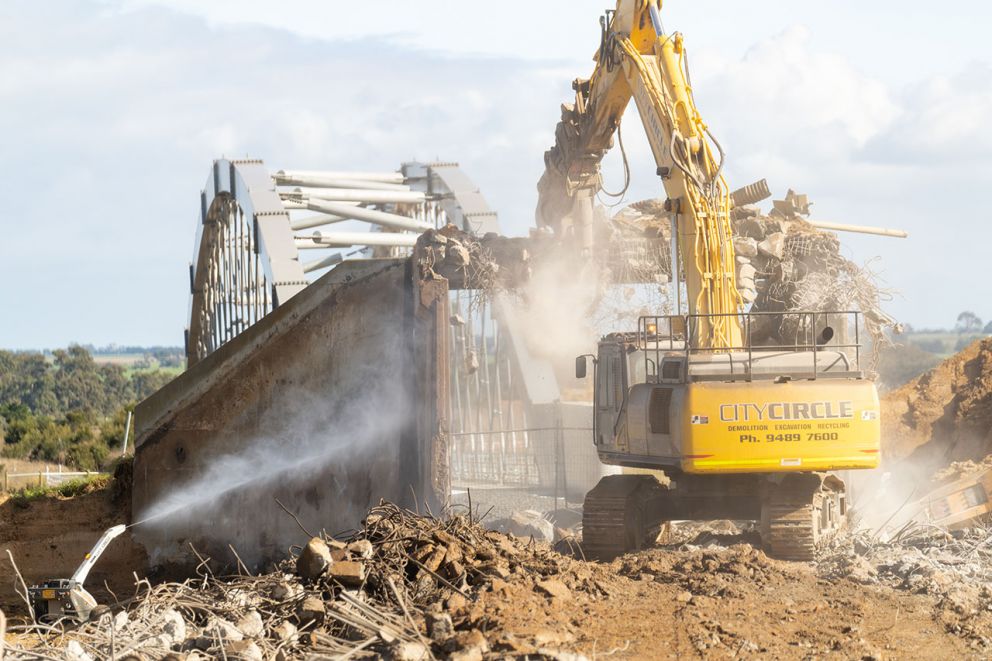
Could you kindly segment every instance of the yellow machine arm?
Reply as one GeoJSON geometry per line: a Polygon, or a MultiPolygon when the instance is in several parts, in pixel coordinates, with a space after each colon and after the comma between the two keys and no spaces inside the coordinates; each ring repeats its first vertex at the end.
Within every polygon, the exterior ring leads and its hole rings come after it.
{"type": "Polygon", "coordinates": [[[601,19],[602,37],[594,71],[588,80],[575,80],[576,104],[562,106],[562,119],[556,130],[556,143],[545,155],[546,170],[539,183],[537,223],[579,243],[584,253],[592,250],[593,199],[601,187],[600,164],[630,100],[633,96],[668,198],[666,208],[674,214],[678,231],[679,251],[685,274],[690,315],[727,315],[696,318],[694,337],[698,348],[729,348],[742,346],[738,314],[740,302],[735,280],[735,260],[729,216],[729,190],[722,174],[723,153],[702,119],[693,99],[681,33],[665,34],[659,16],[661,0],[618,0],[617,9],[601,19]]]}

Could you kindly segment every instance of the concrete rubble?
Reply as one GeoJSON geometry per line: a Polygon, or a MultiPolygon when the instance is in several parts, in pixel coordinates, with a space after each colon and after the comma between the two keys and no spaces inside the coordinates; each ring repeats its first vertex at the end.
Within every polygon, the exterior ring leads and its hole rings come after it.
{"type": "MultiPolygon", "coordinates": [[[[574,561],[553,551],[546,545],[537,546],[488,530],[462,514],[441,519],[417,515],[385,502],[369,511],[362,530],[349,539],[337,540],[324,535],[311,538],[298,552],[263,574],[253,575],[242,566],[235,575],[216,575],[208,558],[200,565],[197,578],[152,586],[143,580],[133,601],[115,615],[106,614],[62,635],[60,624],[52,634],[64,657],[82,661],[132,653],[135,658],[200,659],[204,658],[269,659],[347,655],[356,658],[386,657],[397,659],[483,659],[495,654],[537,654],[558,659],[547,638],[497,640],[482,631],[486,615],[475,603],[481,593],[498,591],[510,581],[529,580],[535,592],[555,600],[568,600],[573,590],[597,591],[594,582],[570,585],[543,576],[559,573],[574,561]]],[[[15,644],[6,648],[6,659],[35,658],[30,651],[15,644]]],[[[584,658],[568,654],[559,658],[584,658]]]]}
{"type": "MultiPolygon", "coordinates": [[[[731,211],[738,292],[746,304],[753,304],[752,312],[774,312],[796,310],[859,310],[863,312],[866,327],[876,346],[885,345],[884,327],[895,324],[880,308],[889,295],[869,270],[844,258],[840,251],[841,244],[835,233],[820,230],[807,222],[812,204],[807,197],[790,190],[783,200],[774,200],[772,209],[766,214],[757,206],[738,206],[731,211]]],[[[613,270],[622,269],[628,279],[638,273],[664,272],[663,283],[670,280],[670,217],[661,200],[643,200],[623,208],[610,219],[612,246],[622,246],[623,265],[610,263],[613,270]],[[642,244],[638,252],[629,245],[637,240],[642,244]]],[[[751,340],[757,344],[791,344],[795,330],[783,321],[781,326],[772,326],[770,316],[764,325],[754,324],[751,340]]]]}
{"type": "Polygon", "coordinates": [[[961,616],[972,617],[983,611],[992,611],[992,528],[981,526],[949,532],[934,526],[910,522],[885,542],[868,531],[860,531],[840,538],[822,553],[817,563],[818,575],[833,580],[844,578],[863,585],[883,585],[936,598],[946,608],[961,616]]]}

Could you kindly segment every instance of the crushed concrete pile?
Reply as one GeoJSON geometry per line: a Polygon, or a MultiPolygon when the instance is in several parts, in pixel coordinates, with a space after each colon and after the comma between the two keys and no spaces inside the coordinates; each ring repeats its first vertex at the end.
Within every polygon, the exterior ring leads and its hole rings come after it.
{"type": "Polygon", "coordinates": [[[80,661],[138,654],[148,657],[271,659],[338,656],[357,658],[388,656],[397,659],[478,659],[491,654],[537,655],[551,659],[563,654],[558,647],[566,639],[556,636],[498,638],[486,631],[490,614],[479,599],[481,592],[503,593],[512,584],[543,600],[568,599],[572,593],[604,594],[592,568],[569,574],[577,561],[541,546],[488,530],[463,515],[438,519],[417,515],[386,503],[369,511],[362,530],[345,540],[318,536],[268,574],[253,576],[240,564],[237,575],[214,575],[210,559],[203,558],[195,579],[154,585],[141,580],[124,610],[108,611],[76,629],[63,632],[61,625],[7,643],[5,659],[38,658],[37,653],[80,661]]]}
{"type": "Polygon", "coordinates": [[[857,584],[869,586],[885,586],[931,597],[937,601],[937,615],[956,633],[971,636],[985,648],[992,646],[992,632],[989,628],[992,623],[992,528],[981,526],[950,532],[934,526],[910,522],[886,541],[865,530],[842,537],[822,553],[816,564],[818,576],[828,580],[847,579],[857,584]]]}
{"type": "MultiPolygon", "coordinates": [[[[737,286],[744,303],[751,306],[751,312],[772,312],[806,310],[859,310],[864,313],[864,325],[877,346],[885,345],[884,327],[896,327],[894,320],[882,311],[882,304],[888,297],[871,271],[844,258],[841,253],[841,244],[836,234],[817,229],[807,221],[812,204],[807,197],[789,190],[784,199],[774,201],[772,209],[765,215],[758,206],[739,206],[732,209],[737,286]]],[[[668,245],[671,234],[670,217],[662,200],[644,200],[627,206],[611,218],[614,235],[611,243],[626,246],[632,236],[657,241],[664,248],[661,258],[651,265],[646,262],[642,270],[652,267],[664,271],[666,283],[671,272],[668,245]]],[[[788,317],[766,317],[752,328],[752,341],[759,344],[790,344],[795,341],[798,319],[788,317]]],[[[627,247],[625,254],[627,261],[633,260],[627,247]]]]}
{"type": "Polygon", "coordinates": [[[915,463],[936,470],[956,461],[978,461],[992,453],[992,337],[978,341],[911,382],[885,395],[882,406],[883,457],[890,459],[909,459],[915,463]]]}
{"type": "Polygon", "coordinates": [[[986,603],[980,597],[973,610],[955,611],[953,604],[967,601],[971,595],[932,596],[932,592],[895,589],[875,578],[883,573],[873,568],[868,573],[876,583],[859,580],[853,571],[838,571],[825,560],[820,563],[785,563],[769,558],[750,543],[733,543],[723,547],[664,546],[614,560],[611,566],[617,574],[634,582],[648,593],[656,586],[666,586],[676,606],[672,621],[677,623],[683,658],[842,658],[846,659],[933,658],[987,658],[992,617],[980,608],[986,603]]]}
{"type": "Polygon", "coordinates": [[[981,460],[977,461],[969,460],[953,462],[944,468],[936,472],[933,477],[932,482],[934,486],[939,486],[956,481],[964,477],[992,470],[992,455],[988,455],[981,460]]]}

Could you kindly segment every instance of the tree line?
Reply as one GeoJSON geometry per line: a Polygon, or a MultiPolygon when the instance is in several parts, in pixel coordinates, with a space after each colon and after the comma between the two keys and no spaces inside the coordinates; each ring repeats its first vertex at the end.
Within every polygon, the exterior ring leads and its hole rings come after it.
{"type": "Polygon", "coordinates": [[[84,347],[71,346],[66,349],[53,351],[50,358],[40,353],[0,351],[0,456],[60,463],[85,470],[97,470],[106,463],[113,449],[119,448],[123,439],[126,414],[135,404],[168,382],[172,375],[157,369],[128,371],[119,365],[97,363],[84,347]]]}

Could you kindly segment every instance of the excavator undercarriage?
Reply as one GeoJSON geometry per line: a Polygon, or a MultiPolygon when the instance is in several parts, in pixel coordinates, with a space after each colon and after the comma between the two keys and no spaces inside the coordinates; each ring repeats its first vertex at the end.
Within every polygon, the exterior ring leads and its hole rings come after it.
{"type": "Polygon", "coordinates": [[[656,540],[664,524],[675,521],[728,519],[759,522],[761,536],[765,549],[771,556],[786,560],[807,561],[813,559],[817,545],[844,527],[847,519],[847,507],[843,481],[826,473],[793,473],[775,475],[701,476],[682,474],[665,486],[654,474],[624,474],[604,477],[585,497],[583,514],[583,549],[587,556],[606,559],[648,547],[656,540]]]}

